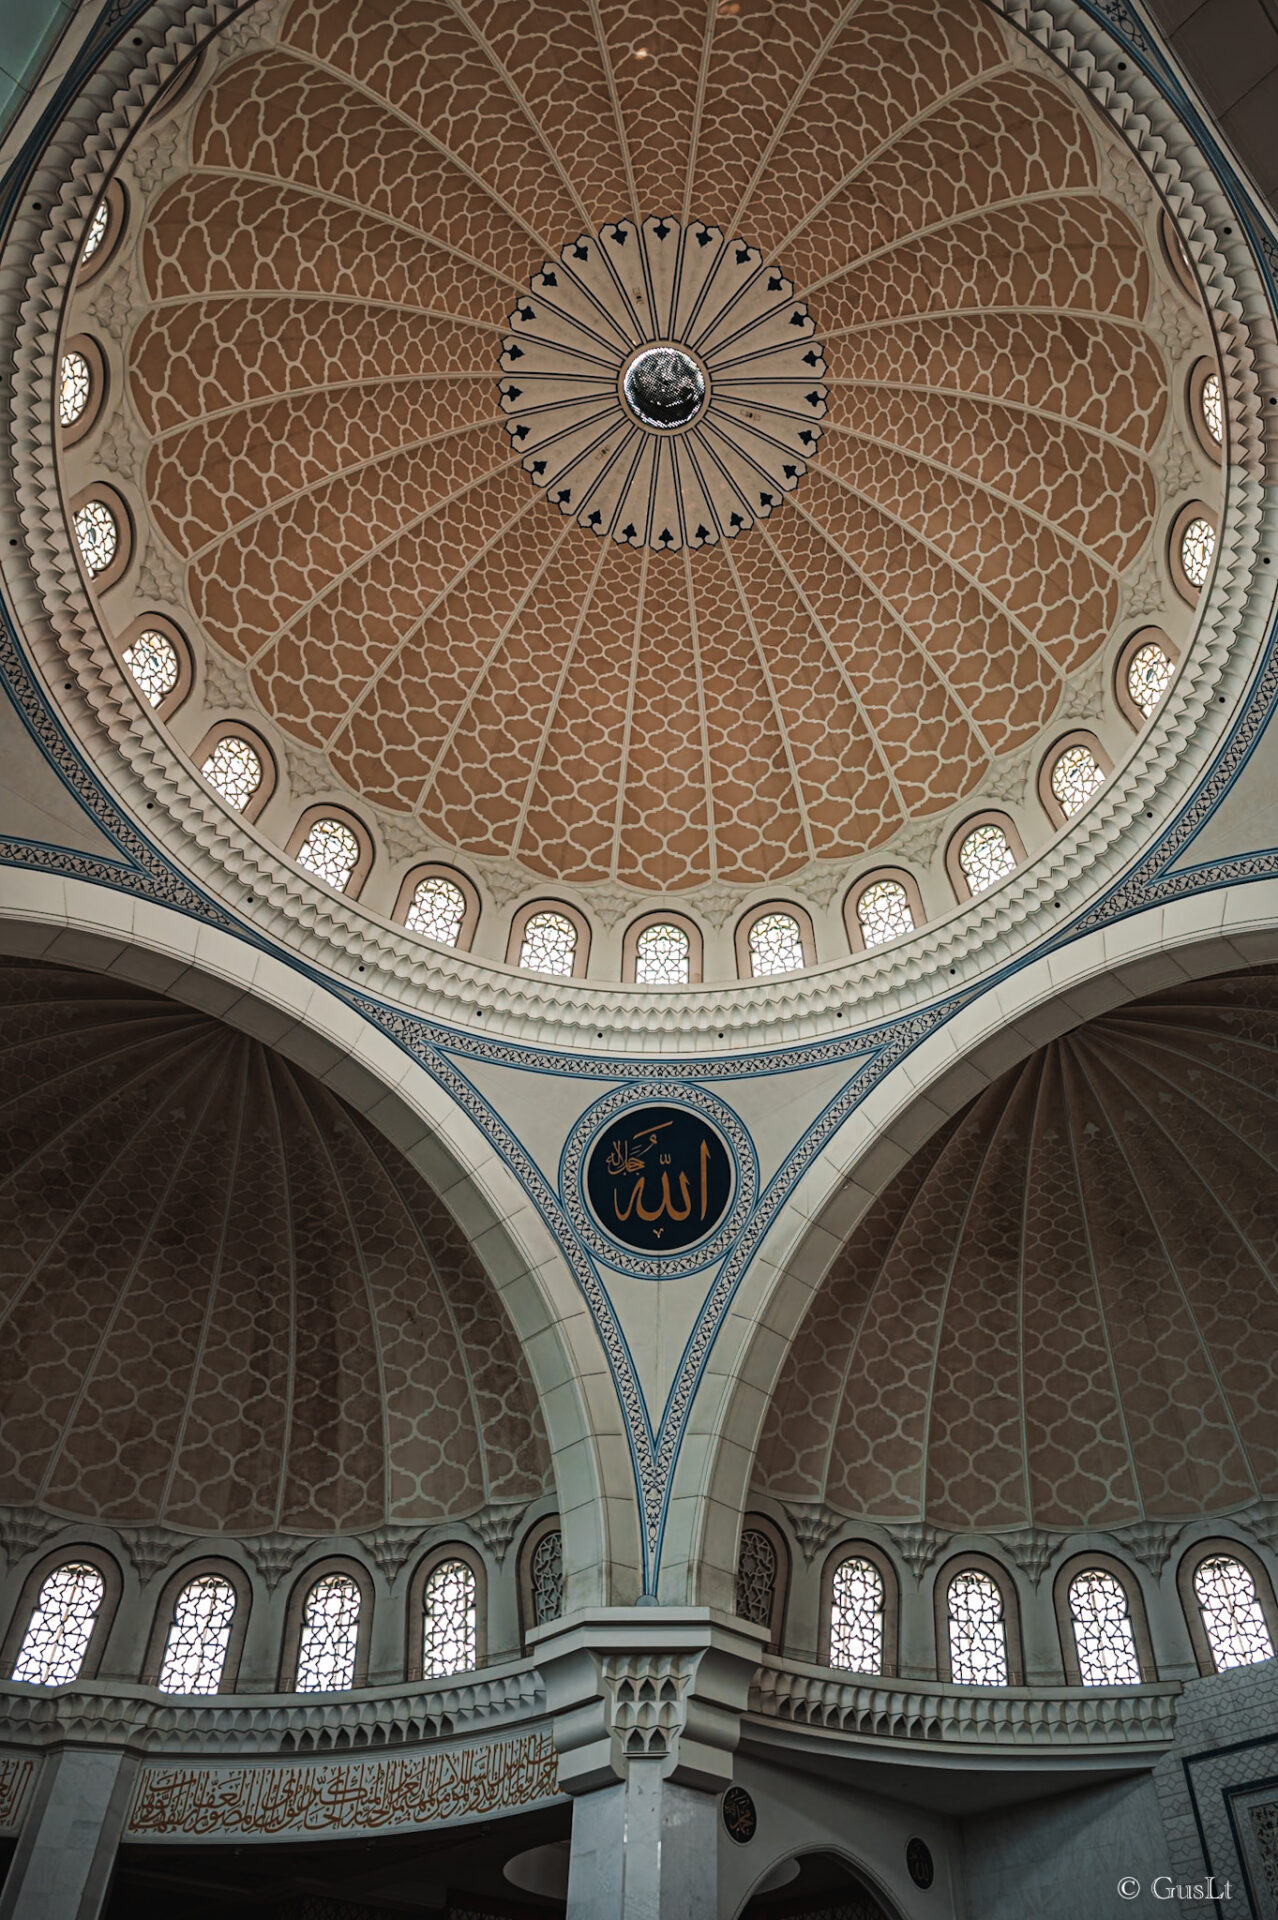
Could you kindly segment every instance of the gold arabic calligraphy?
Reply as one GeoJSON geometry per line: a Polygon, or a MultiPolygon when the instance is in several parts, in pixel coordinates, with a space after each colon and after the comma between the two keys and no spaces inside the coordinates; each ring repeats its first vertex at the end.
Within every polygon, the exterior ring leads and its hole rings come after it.
{"type": "Polygon", "coordinates": [[[548,1732],[454,1750],[372,1762],[260,1765],[230,1769],[155,1767],[142,1772],[129,1823],[130,1834],[269,1834],[413,1826],[465,1817],[552,1797],[558,1793],[556,1755],[548,1732]]]}
{"type": "MultiPolygon", "coordinates": [[[[605,1168],[614,1181],[633,1174],[637,1176],[623,1207],[620,1193],[615,1185],[612,1194],[614,1213],[618,1222],[627,1222],[633,1214],[646,1224],[664,1218],[679,1222],[687,1220],[692,1210],[693,1198],[687,1173],[681,1169],[676,1176],[680,1205],[671,1191],[670,1172],[671,1155],[660,1153],[657,1135],[674,1123],[666,1121],[645,1129],[630,1139],[616,1141],[610,1149],[605,1168]],[[647,1155],[657,1151],[660,1171],[660,1198],[654,1208],[645,1204],[645,1188],[649,1173],[647,1155]]],[[[706,1141],[701,1140],[695,1177],[699,1190],[699,1220],[707,1219],[710,1151],[706,1141]]]]}

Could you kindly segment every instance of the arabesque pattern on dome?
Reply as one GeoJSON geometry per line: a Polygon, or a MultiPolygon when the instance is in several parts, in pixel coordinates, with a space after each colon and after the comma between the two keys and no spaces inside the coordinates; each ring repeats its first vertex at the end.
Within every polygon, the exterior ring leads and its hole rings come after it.
{"type": "Polygon", "coordinates": [[[34,963],[0,963],[0,1246],[0,1398],[5,1414],[0,1452],[0,1501],[124,1523],[162,1522],[198,1531],[346,1531],[391,1522],[426,1523],[538,1495],[549,1482],[548,1452],[535,1393],[513,1330],[462,1234],[415,1170],[352,1110],[308,1074],[209,1017],[122,981],[34,963]]]}
{"type": "Polygon", "coordinates": [[[1103,1016],[1048,1046],[1002,1077],[914,1156],[861,1221],[824,1281],[788,1356],[769,1410],[756,1468],[756,1488],[787,1501],[821,1501],[850,1516],[927,1522],[956,1530],[1034,1525],[1065,1530],[1227,1511],[1278,1492],[1273,1358],[1278,1308],[1278,967],[1181,985],[1103,1016]]]}
{"type": "Polygon", "coordinates": [[[1152,267],[1132,220],[1102,192],[1097,140],[1116,139],[1058,84],[1013,59],[1010,33],[973,1],[873,0],[854,6],[529,5],[507,12],[434,0],[296,0],[276,45],[227,64],[193,101],[193,165],[151,208],[141,254],[151,305],[129,348],[130,391],[150,434],[149,512],[184,561],[193,608],[212,640],[245,666],[266,714],[368,800],[419,821],[424,838],[571,883],[614,880],[652,889],[760,881],[880,845],[913,816],[944,810],[1040,730],[1119,617],[1121,577],[1147,542],[1156,503],[1149,458],[1165,417],[1166,372],[1144,329],[1152,267]],[[810,311],[828,366],[824,435],[796,492],[742,537],[694,552],[654,553],[591,538],[533,488],[507,436],[498,359],[533,278],[577,236],[663,213],[745,238],[810,311]]]}

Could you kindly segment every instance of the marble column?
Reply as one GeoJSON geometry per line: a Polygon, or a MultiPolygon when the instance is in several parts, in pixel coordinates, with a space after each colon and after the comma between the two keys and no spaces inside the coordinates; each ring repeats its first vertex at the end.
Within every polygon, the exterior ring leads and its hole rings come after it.
{"type": "Polygon", "coordinates": [[[97,1920],[103,1908],[137,1773],[137,1760],[117,1751],[69,1747],[45,1757],[0,1899],[0,1920],[97,1920]]]}

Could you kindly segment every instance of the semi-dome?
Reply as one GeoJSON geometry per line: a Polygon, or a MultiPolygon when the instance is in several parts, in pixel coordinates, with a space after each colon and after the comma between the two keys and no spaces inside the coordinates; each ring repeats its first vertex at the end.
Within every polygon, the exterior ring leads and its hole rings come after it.
{"type": "Polygon", "coordinates": [[[1036,1053],[993,1084],[910,1161],[860,1222],[818,1293],[777,1386],[760,1451],[755,1485],[785,1500],[822,1501],[851,1516],[927,1522],[956,1530],[1026,1526],[1070,1529],[1225,1512],[1278,1493],[1278,1435],[1273,1416],[1272,1342],[1278,1325],[1278,1222],[1273,1168],[1278,1157],[1278,968],[1179,985],[1099,1018],[1036,1053]]]}
{"type": "Polygon", "coordinates": [[[151,541],[178,560],[195,629],[306,777],[399,822],[397,847],[510,861],[544,880],[672,891],[712,882],[748,887],[890,846],[910,822],[1004,790],[998,770],[1040,736],[1125,619],[1124,582],[1148,548],[1162,505],[1155,450],[1177,435],[1154,317],[1172,282],[1156,250],[1156,207],[1114,132],[977,0],[953,6],[869,0],[836,25],[821,7],[619,13],[533,4],[487,18],[431,0],[400,7],[296,0],[272,40],[210,67],[176,110],[185,130],[142,163],[141,320],[127,344],[127,386],[149,444],[144,486],[151,541]],[[633,369],[656,346],[687,389],[666,420],[637,403],[633,369]]]}
{"type": "Polygon", "coordinates": [[[491,1503],[526,1503],[548,1485],[549,1457],[534,1389],[515,1334],[465,1238],[419,1173],[364,1120],[308,1073],[212,1017],[121,980],[35,962],[0,964],[0,1222],[4,1333],[0,1345],[0,1505],[39,1503],[69,1516],[210,1532],[306,1531],[321,1534],[473,1514],[491,1503]]]}

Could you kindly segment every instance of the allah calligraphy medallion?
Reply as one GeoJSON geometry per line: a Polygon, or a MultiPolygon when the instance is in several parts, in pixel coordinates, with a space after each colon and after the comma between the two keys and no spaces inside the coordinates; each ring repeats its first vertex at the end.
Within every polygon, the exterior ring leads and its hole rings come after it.
{"type": "Polygon", "coordinates": [[[712,1234],[731,1204],[733,1185],[733,1164],[721,1135],[701,1115],[676,1106],[652,1105],[623,1113],[600,1133],[587,1156],[585,1186],[589,1205],[604,1231],[632,1248],[645,1253],[679,1252],[712,1234]]]}
{"type": "Polygon", "coordinates": [[[792,284],[755,249],[703,223],[653,218],[638,227],[626,220],[580,237],[536,275],[512,314],[501,357],[500,395],[508,432],[528,474],[562,512],[602,538],[663,551],[714,544],[770,515],[800,480],[819,440],[826,411],[825,361],[805,303],[795,301],[792,284]]]}

